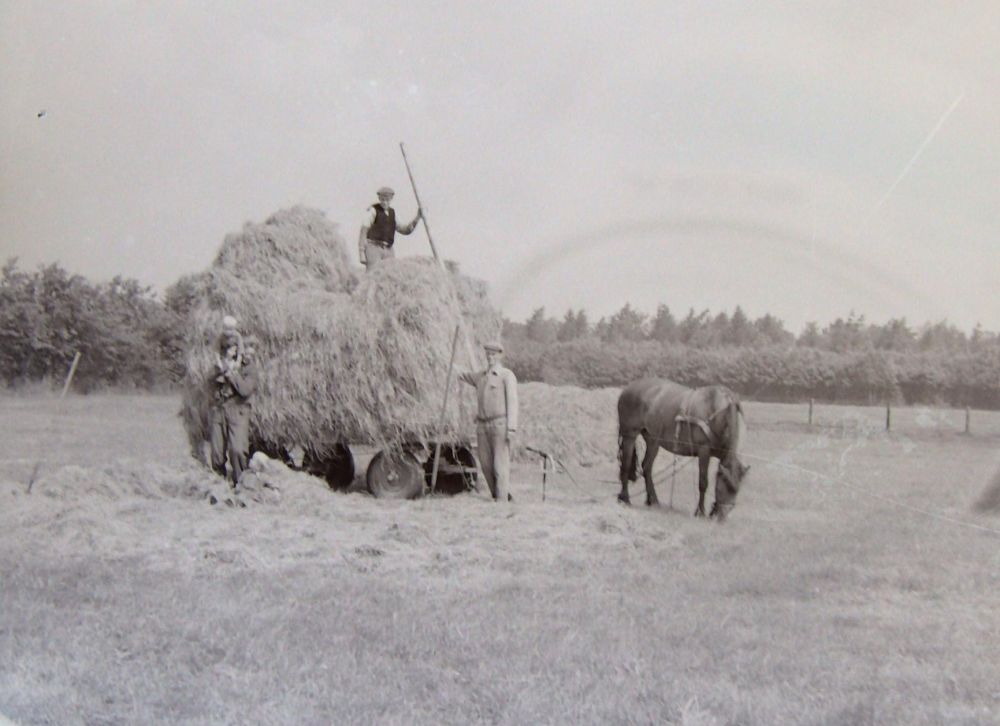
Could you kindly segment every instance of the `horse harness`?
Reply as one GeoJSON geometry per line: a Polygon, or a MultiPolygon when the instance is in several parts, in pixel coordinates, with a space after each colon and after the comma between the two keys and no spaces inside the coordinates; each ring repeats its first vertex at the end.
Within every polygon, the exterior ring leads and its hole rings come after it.
{"type": "Polygon", "coordinates": [[[706,420],[690,414],[691,404],[697,389],[690,389],[684,397],[680,413],[675,416],[675,425],[674,438],[675,442],[681,442],[681,425],[687,423],[687,441],[694,456],[695,448],[692,432],[692,426],[697,426],[705,435],[711,448],[717,448],[717,438],[708,424],[717,416],[728,408],[728,404],[712,413],[706,420]]]}

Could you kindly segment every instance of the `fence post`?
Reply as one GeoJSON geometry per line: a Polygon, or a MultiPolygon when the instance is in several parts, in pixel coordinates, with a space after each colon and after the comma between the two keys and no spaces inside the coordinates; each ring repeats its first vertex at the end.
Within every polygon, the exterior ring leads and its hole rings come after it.
{"type": "Polygon", "coordinates": [[[886,405],[886,431],[891,431],[891,405],[887,400],[886,405]]]}
{"type": "Polygon", "coordinates": [[[808,416],[808,425],[811,427],[813,424],[813,413],[814,399],[810,397],[809,401],[808,416]]]}
{"type": "Polygon", "coordinates": [[[965,421],[964,434],[970,434],[970,407],[966,405],[965,412],[965,421]]]}

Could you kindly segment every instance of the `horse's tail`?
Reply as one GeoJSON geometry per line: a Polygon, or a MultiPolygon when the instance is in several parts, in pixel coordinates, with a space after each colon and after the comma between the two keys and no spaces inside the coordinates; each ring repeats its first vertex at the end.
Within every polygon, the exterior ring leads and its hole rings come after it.
{"type": "Polygon", "coordinates": [[[627,480],[633,482],[638,479],[638,456],[633,439],[633,443],[629,462],[624,462],[624,444],[625,438],[623,434],[619,433],[618,440],[618,457],[620,477],[627,477],[627,480]]]}

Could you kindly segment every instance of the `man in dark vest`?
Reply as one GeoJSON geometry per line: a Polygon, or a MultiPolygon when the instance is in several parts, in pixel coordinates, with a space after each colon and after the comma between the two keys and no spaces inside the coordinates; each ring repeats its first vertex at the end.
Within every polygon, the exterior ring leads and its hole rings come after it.
{"type": "Polygon", "coordinates": [[[359,233],[359,253],[360,261],[369,271],[383,259],[394,257],[393,247],[396,232],[406,235],[412,233],[421,217],[422,212],[419,208],[414,219],[408,225],[401,225],[397,222],[395,210],[390,206],[395,193],[391,188],[383,187],[377,191],[379,202],[370,206],[366,211],[366,216],[359,233]]]}

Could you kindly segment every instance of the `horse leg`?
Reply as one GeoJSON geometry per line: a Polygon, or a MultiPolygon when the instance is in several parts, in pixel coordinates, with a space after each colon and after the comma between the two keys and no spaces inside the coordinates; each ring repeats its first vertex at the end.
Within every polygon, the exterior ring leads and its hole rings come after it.
{"type": "Polygon", "coordinates": [[[630,500],[628,488],[628,483],[631,477],[635,454],[635,443],[636,437],[633,433],[632,435],[622,435],[619,444],[620,448],[619,452],[620,462],[620,476],[621,490],[618,496],[618,500],[626,504],[630,504],[630,500]]]}
{"type": "Polygon", "coordinates": [[[710,460],[710,449],[707,447],[700,447],[697,453],[699,468],[699,499],[697,507],[694,513],[694,517],[705,517],[705,498],[708,485],[708,471],[710,460]]]}
{"type": "Polygon", "coordinates": [[[642,464],[643,474],[646,486],[647,497],[646,502],[647,506],[651,506],[658,505],[658,499],[655,490],[653,480],[653,467],[659,448],[658,442],[652,439],[650,435],[644,433],[644,440],[646,444],[645,453],[642,464]]]}

